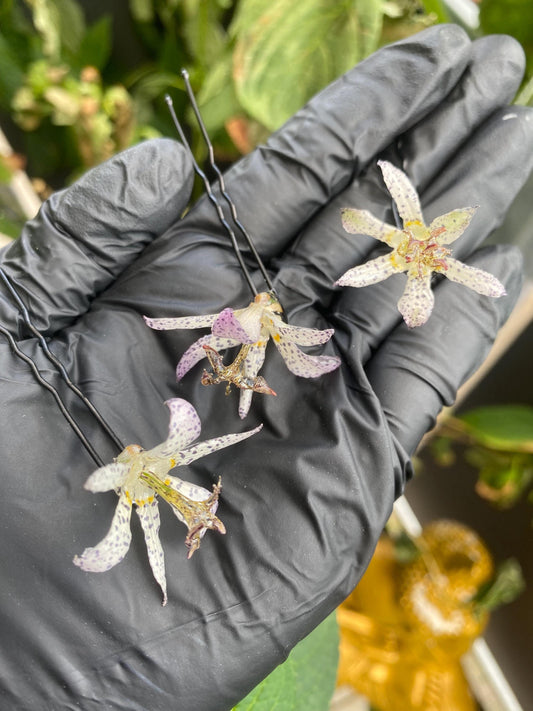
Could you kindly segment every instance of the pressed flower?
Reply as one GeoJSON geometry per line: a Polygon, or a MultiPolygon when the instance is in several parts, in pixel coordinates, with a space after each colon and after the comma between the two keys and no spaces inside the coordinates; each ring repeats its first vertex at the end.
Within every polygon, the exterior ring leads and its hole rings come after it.
{"type": "Polygon", "coordinates": [[[184,353],[177,366],[177,380],[181,379],[195,364],[207,356],[213,369],[212,373],[204,371],[201,382],[205,385],[228,381],[227,393],[232,384],[240,388],[239,415],[243,419],[249,411],[253,392],[276,394],[258,373],[264,362],[267,343],[271,337],[284,360],[289,370],[297,376],[313,378],[332,371],[340,365],[340,359],[334,356],[312,356],[301,351],[297,346],[312,346],[326,343],[332,337],[333,329],[322,330],[293,326],[284,322],[281,317],[282,310],[280,304],[270,293],[262,292],[246,308],[235,310],[228,308],[217,314],[189,317],[167,318],[145,318],[147,325],[156,330],[210,328],[212,333],[199,339],[184,353]],[[219,351],[240,345],[241,349],[233,362],[224,367],[219,351]]]}
{"type": "Polygon", "coordinates": [[[189,527],[186,542],[189,558],[199,546],[201,538],[209,528],[225,533],[225,526],[215,515],[217,509],[220,481],[211,491],[167,474],[174,467],[189,464],[201,457],[247,438],[260,430],[261,426],[246,432],[226,435],[194,444],[201,431],[201,424],[194,407],[184,399],[176,398],[165,402],[171,412],[167,440],[148,451],[136,444],[127,446],[112,463],[96,470],[85,483],[85,488],[93,492],[116,491],[119,499],[109,532],[100,543],[75,557],[73,562],[85,571],[102,572],[109,570],[121,561],[129,549],[131,538],[130,519],[134,503],[144,532],[150,564],[155,578],[163,591],[163,606],[167,601],[166,581],[163,550],[159,537],[160,522],[157,493],[169,502],[175,515],[189,527]]]}
{"type": "Polygon", "coordinates": [[[379,220],[366,210],[346,208],[341,209],[343,228],[350,233],[369,235],[393,248],[391,252],[349,270],[336,281],[334,285],[360,287],[380,282],[393,274],[407,272],[407,284],[397,306],[408,326],[415,327],[424,324],[432,312],[434,300],[431,284],[432,272],[443,274],[452,281],[465,285],[480,294],[492,297],[499,297],[505,294],[505,288],[496,277],[480,269],[466,265],[451,257],[451,250],[447,247],[461,236],[468,227],[477,207],[468,207],[454,210],[434,219],[429,225],[424,224],[418,193],[404,172],[385,161],[378,161],[385,183],[395,203],[403,224],[403,230],[379,220]]]}

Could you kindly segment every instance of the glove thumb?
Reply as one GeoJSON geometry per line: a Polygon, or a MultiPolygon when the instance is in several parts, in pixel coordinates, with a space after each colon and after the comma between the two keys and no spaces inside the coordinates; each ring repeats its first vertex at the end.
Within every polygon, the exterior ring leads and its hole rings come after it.
{"type": "MultiPolygon", "coordinates": [[[[179,219],[189,200],[194,176],[192,163],[182,145],[168,139],[154,139],[134,146],[88,172],[70,187],[54,194],[44,203],[36,218],[26,224],[19,239],[4,250],[0,257],[0,264],[15,285],[39,329],[48,336],[72,322],[87,310],[92,300],[112,283],[151,241],[179,219]]],[[[0,296],[0,320],[16,337],[22,335],[18,331],[18,314],[7,296],[0,296]]]]}

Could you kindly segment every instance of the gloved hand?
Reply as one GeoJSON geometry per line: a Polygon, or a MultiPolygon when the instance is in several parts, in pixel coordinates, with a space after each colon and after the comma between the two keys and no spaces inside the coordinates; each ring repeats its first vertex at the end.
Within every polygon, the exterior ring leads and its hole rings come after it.
{"type": "MultiPolygon", "coordinates": [[[[279,396],[255,395],[246,421],[237,418],[237,391],[225,398],[223,386],[202,387],[199,365],[177,386],[173,369],[198,332],[149,330],[141,317],[198,315],[247,306],[251,298],[212,205],[204,198],[180,221],[191,183],[191,166],[181,146],[169,140],[148,142],[121,154],[49,200],[18,242],[3,252],[1,263],[72,377],[124,441],[150,448],[164,439],[169,421],[164,401],[179,395],[195,405],[203,424],[202,439],[265,424],[259,435],[197,461],[179,476],[209,488],[221,475],[223,487],[218,514],[228,534],[207,533],[199,552],[187,561],[183,526],[162,506],[161,538],[165,549],[169,604],[162,609],[159,589],[152,576],[140,527],[134,525],[132,547],[123,562],[104,574],[85,573],[72,564],[72,558],[105,536],[117,502],[116,494],[91,494],[82,485],[95,466],[62,417],[51,396],[37,384],[27,367],[1,341],[3,426],[0,430],[2,481],[0,616],[0,696],[3,709],[99,709],[216,711],[229,709],[282,660],[293,646],[341,602],[362,575],[394,502],[410,474],[409,457],[445,402],[452,403],[456,389],[481,362],[519,293],[520,258],[510,249],[475,250],[500,222],[533,166],[533,123],[531,111],[507,106],[518,86],[523,66],[521,51],[509,37],[489,37],[472,43],[458,27],[441,25],[381,50],[317,96],[263,146],[236,164],[226,176],[227,187],[270,272],[291,324],[336,329],[332,340],[317,352],[342,357],[342,368],[312,381],[292,376],[271,346],[262,373],[279,396]],[[409,331],[395,306],[406,282],[403,274],[362,289],[334,289],[331,284],[352,265],[367,260],[378,244],[374,239],[346,234],[341,225],[340,207],[359,207],[391,222],[391,201],[375,163],[383,157],[405,170],[419,190],[427,220],[457,207],[481,205],[470,227],[455,246],[453,255],[493,273],[507,286],[508,296],[493,300],[444,279],[436,285],[436,309],[426,325],[409,331]]],[[[103,459],[110,462],[118,452],[96,422],[62,384],[25,327],[7,292],[1,290],[1,319],[59,390],[103,459]]]]}

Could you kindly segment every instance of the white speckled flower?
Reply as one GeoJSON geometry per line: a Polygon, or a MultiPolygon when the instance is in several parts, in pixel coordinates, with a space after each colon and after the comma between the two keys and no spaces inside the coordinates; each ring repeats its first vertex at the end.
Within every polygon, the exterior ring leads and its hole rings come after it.
{"type": "Polygon", "coordinates": [[[170,419],[168,437],[164,442],[147,451],[137,444],[127,446],[113,463],[97,469],[86,481],[85,488],[93,492],[103,492],[114,489],[120,497],[109,531],[102,541],[94,547],[86,548],[80,556],[76,556],[73,562],[85,571],[102,572],[109,570],[123,559],[129,548],[131,540],[130,522],[132,509],[134,503],[144,532],[150,564],[155,578],[163,592],[163,606],[167,601],[164,555],[159,536],[160,520],[156,493],[161,494],[172,506],[173,513],[189,528],[186,544],[189,549],[189,558],[199,546],[201,538],[209,528],[225,533],[224,525],[215,515],[218,505],[219,482],[212,492],[168,474],[174,467],[188,464],[203,456],[247,438],[260,430],[261,426],[246,432],[226,435],[195,444],[191,444],[200,434],[201,424],[194,407],[183,399],[175,398],[165,402],[170,411],[170,419]]]}
{"type": "Polygon", "coordinates": [[[345,230],[351,233],[369,235],[392,247],[393,251],[349,270],[339,278],[335,285],[361,287],[380,282],[395,273],[407,272],[407,285],[398,303],[398,308],[409,328],[419,326],[426,322],[433,310],[434,298],[430,283],[433,272],[443,274],[451,280],[464,285],[483,295],[494,297],[505,295],[505,288],[496,277],[480,269],[468,266],[451,257],[451,250],[446,247],[461,236],[468,226],[477,208],[473,207],[457,209],[436,218],[427,227],[424,222],[417,192],[405,173],[386,161],[378,161],[384,180],[403,221],[403,230],[379,220],[367,211],[348,208],[342,208],[342,223],[345,230]]]}
{"type": "Polygon", "coordinates": [[[297,376],[313,378],[334,370],[340,366],[340,359],[334,356],[314,356],[303,353],[297,346],[312,346],[326,343],[332,337],[333,329],[322,330],[293,326],[284,322],[281,317],[282,310],[280,304],[270,293],[260,293],[246,308],[235,310],[227,308],[218,314],[173,318],[145,318],[147,325],[155,330],[211,328],[211,333],[199,339],[188,348],[177,365],[177,380],[181,379],[194,365],[210,354],[210,362],[214,364],[213,352],[241,345],[241,351],[233,363],[225,367],[219,366],[213,375],[205,371],[201,382],[209,384],[225,380],[232,384],[240,388],[239,415],[243,419],[249,411],[253,392],[274,393],[258,375],[264,360],[267,343],[271,337],[284,360],[289,370],[297,376]]]}

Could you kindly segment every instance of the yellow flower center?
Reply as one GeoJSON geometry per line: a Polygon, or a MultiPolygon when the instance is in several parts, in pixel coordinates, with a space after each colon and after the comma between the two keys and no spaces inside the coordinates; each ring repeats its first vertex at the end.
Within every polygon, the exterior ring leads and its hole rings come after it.
{"type": "Polygon", "coordinates": [[[447,270],[446,258],[452,251],[438,243],[437,239],[437,235],[430,234],[429,229],[419,221],[407,222],[403,231],[405,236],[401,243],[397,249],[397,254],[404,259],[410,271],[418,272],[419,275],[426,274],[431,271],[442,272],[447,270]]]}

